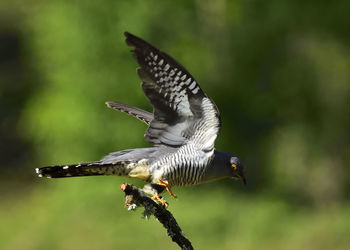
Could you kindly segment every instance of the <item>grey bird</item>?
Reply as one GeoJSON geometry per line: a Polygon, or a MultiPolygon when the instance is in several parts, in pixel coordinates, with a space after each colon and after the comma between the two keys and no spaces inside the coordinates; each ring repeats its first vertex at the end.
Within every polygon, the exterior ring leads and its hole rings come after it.
{"type": "Polygon", "coordinates": [[[215,104],[203,91],[199,85],[188,71],[171,57],[145,41],[125,31],[126,43],[134,48],[132,52],[139,65],[137,72],[142,82],[142,88],[153,107],[153,113],[121,103],[111,102],[106,103],[108,107],[124,112],[146,123],[148,127],[145,134],[145,139],[154,147],[129,149],[111,153],[98,161],[68,165],[50,166],[35,169],[39,177],[55,178],[79,176],[112,175],[125,176],[142,180],[147,182],[143,190],[152,195],[154,199],[164,202],[158,195],[166,189],[172,196],[176,197],[170,188],[174,186],[193,185],[205,182],[228,177],[239,179],[246,183],[243,171],[243,165],[238,156],[232,153],[220,152],[213,147],[221,125],[219,112],[215,104]]]}

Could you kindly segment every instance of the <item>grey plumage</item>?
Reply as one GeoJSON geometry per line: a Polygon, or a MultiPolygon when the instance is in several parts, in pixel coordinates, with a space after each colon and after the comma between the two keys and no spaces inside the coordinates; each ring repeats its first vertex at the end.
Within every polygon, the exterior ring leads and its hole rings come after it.
{"type": "Polygon", "coordinates": [[[150,123],[153,119],[154,118],[152,113],[126,104],[115,102],[106,102],[106,105],[111,108],[115,109],[130,115],[149,125],[150,123]]]}
{"type": "Polygon", "coordinates": [[[217,108],[213,101],[206,95],[189,72],[171,57],[141,39],[126,32],[126,43],[134,48],[132,52],[140,67],[137,72],[142,82],[142,88],[153,107],[153,113],[125,104],[113,102],[106,102],[107,106],[133,116],[148,125],[144,138],[155,147],[132,149],[111,153],[99,161],[88,163],[60,166],[50,166],[37,169],[38,176],[49,177],[62,177],[96,175],[120,175],[140,179],[152,184],[151,192],[161,192],[165,187],[185,185],[191,185],[226,177],[240,178],[245,181],[243,174],[243,166],[238,157],[231,153],[217,152],[214,147],[215,140],[220,129],[220,116],[217,108]]]}

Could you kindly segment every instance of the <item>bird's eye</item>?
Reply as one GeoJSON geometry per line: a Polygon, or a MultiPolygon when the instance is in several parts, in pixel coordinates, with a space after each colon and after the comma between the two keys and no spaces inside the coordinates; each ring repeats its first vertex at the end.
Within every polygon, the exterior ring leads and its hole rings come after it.
{"type": "Polygon", "coordinates": [[[234,171],[235,170],[236,171],[237,170],[237,166],[235,164],[231,164],[231,165],[234,171]]]}

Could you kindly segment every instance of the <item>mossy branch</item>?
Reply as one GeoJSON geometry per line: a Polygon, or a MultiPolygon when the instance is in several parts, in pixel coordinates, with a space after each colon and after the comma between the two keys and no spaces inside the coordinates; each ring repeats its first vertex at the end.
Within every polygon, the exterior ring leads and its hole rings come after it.
{"type": "Polygon", "coordinates": [[[171,213],[166,209],[165,209],[163,205],[159,204],[154,201],[146,194],[141,190],[132,185],[128,184],[121,184],[120,189],[125,192],[126,200],[125,204],[129,210],[133,210],[142,205],[145,209],[144,214],[143,212],[144,217],[148,217],[153,214],[158,220],[167,230],[168,236],[171,237],[172,241],[176,242],[182,249],[193,249],[191,242],[188,240],[177,223],[175,219],[171,213]]]}

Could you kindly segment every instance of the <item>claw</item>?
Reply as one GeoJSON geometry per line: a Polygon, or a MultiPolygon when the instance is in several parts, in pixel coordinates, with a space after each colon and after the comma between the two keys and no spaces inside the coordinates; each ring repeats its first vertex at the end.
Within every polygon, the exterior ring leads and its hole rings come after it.
{"type": "Polygon", "coordinates": [[[168,208],[168,203],[165,201],[160,197],[159,196],[157,192],[155,195],[154,193],[154,195],[151,199],[159,202],[166,208],[168,208]]]}
{"type": "Polygon", "coordinates": [[[172,196],[175,198],[177,198],[176,194],[174,194],[170,188],[170,186],[168,182],[169,181],[164,181],[160,179],[158,179],[160,183],[159,185],[164,186],[166,189],[170,194],[172,196]]]}

